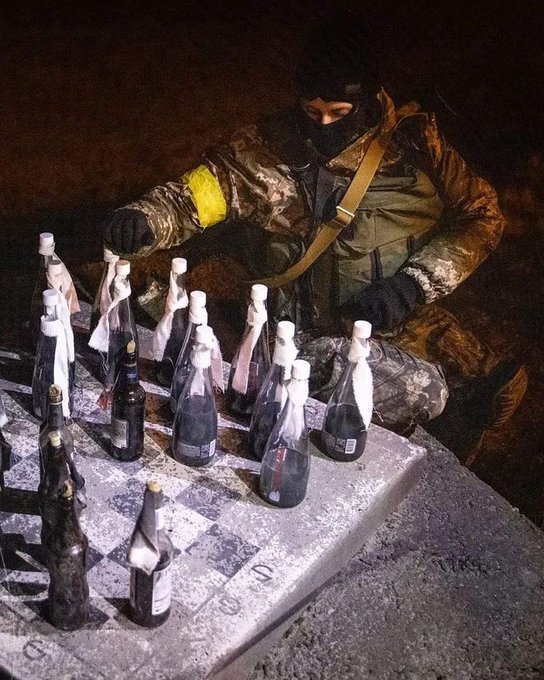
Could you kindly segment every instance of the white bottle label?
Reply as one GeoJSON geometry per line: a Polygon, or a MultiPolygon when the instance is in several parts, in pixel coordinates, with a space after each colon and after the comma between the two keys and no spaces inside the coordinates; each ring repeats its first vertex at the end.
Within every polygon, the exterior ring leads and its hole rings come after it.
{"type": "Polygon", "coordinates": [[[348,439],[342,438],[336,438],[332,435],[324,430],[322,432],[322,436],[325,443],[329,448],[339,453],[350,455],[355,453],[357,443],[357,439],[349,438],[348,439]]]}
{"type": "Polygon", "coordinates": [[[183,442],[179,442],[178,448],[181,455],[188,457],[197,459],[202,458],[208,458],[214,456],[216,445],[216,440],[212,440],[210,443],[202,446],[194,446],[183,442]]]}
{"type": "Polygon", "coordinates": [[[155,517],[156,529],[157,531],[163,528],[164,528],[164,519],[163,508],[161,507],[162,508],[157,508],[155,511],[155,517]]]}
{"type": "Polygon", "coordinates": [[[111,441],[112,445],[118,448],[128,448],[128,421],[123,420],[112,417],[111,426],[111,441]]]}
{"type": "Polygon", "coordinates": [[[172,584],[172,563],[162,570],[154,572],[153,577],[152,614],[153,615],[159,615],[166,611],[171,606],[172,584]]]}

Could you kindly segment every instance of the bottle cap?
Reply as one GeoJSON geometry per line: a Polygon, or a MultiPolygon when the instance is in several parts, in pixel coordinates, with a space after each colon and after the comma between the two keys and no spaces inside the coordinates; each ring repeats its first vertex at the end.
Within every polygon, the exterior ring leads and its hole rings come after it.
{"type": "Polygon", "coordinates": [[[175,274],[184,274],[187,270],[187,260],[184,258],[173,258],[171,265],[171,271],[175,274]]]}
{"type": "Polygon", "coordinates": [[[161,486],[159,482],[154,480],[151,480],[147,481],[146,486],[148,490],[154,493],[158,493],[162,491],[162,490],[161,486]]]}
{"type": "Polygon", "coordinates": [[[63,265],[61,261],[56,259],[50,261],[47,266],[47,270],[50,275],[58,275],[62,273],[63,269],[63,265]]]}
{"type": "Polygon", "coordinates": [[[116,275],[127,276],[130,274],[130,262],[126,260],[118,260],[115,266],[116,275]]]}
{"type": "Polygon", "coordinates": [[[362,320],[358,320],[354,322],[352,334],[352,338],[358,338],[367,339],[371,337],[372,326],[370,322],[362,320]]]}
{"type": "Polygon", "coordinates": [[[42,294],[43,304],[46,307],[53,307],[57,305],[59,301],[59,297],[57,291],[53,289],[44,290],[42,294]]]}
{"type": "Polygon", "coordinates": [[[131,340],[127,343],[126,350],[128,354],[132,354],[135,352],[136,348],[136,344],[134,340],[131,340]]]}
{"type": "Polygon", "coordinates": [[[266,285],[260,284],[254,284],[251,289],[251,299],[254,301],[266,301],[268,293],[268,289],[266,285]]]}
{"type": "Polygon", "coordinates": [[[201,308],[206,306],[206,293],[202,291],[197,291],[190,292],[190,306],[194,308],[201,308]]]}
{"type": "Polygon", "coordinates": [[[72,498],[74,494],[72,481],[70,480],[65,480],[63,484],[63,489],[62,494],[61,494],[63,498],[72,498]]]}
{"type": "Polygon", "coordinates": [[[295,332],[295,324],[289,321],[285,320],[279,322],[277,326],[276,333],[277,337],[287,340],[293,339],[295,332]]]}
{"type": "Polygon", "coordinates": [[[48,434],[50,444],[54,447],[59,447],[61,444],[61,440],[60,433],[57,431],[53,431],[48,434]]]}
{"type": "Polygon", "coordinates": [[[39,234],[39,245],[40,249],[50,247],[55,245],[54,236],[51,232],[44,232],[39,234]]]}
{"type": "Polygon", "coordinates": [[[207,325],[202,324],[197,326],[195,334],[195,342],[199,344],[203,344],[208,346],[211,344],[213,337],[213,331],[211,327],[207,325]]]}
{"type": "Polygon", "coordinates": [[[116,262],[119,260],[119,256],[113,253],[111,250],[104,246],[103,251],[103,261],[107,263],[116,262]]]}
{"type": "Polygon", "coordinates": [[[64,328],[61,319],[51,319],[45,316],[41,316],[40,321],[40,327],[41,331],[45,336],[50,337],[58,337],[64,328]]]}
{"type": "Polygon", "coordinates": [[[296,359],[292,365],[292,378],[299,380],[307,380],[310,375],[310,371],[311,367],[308,361],[301,359],[296,359]]]}
{"type": "Polygon", "coordinates": [[[62,403],[62,388],[58,385],[54,384],[49,386],[48,393],[49,401],[52,403],[62,403]]]}

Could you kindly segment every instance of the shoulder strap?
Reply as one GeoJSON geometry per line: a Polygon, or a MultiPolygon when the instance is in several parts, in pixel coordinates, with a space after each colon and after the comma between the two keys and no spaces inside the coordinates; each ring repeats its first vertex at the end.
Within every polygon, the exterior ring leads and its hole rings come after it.
{"type": "Polygon", "coordinates": [[[418,110],[418,104],[411,102],[399,110],[395,117],[388,118],[372,140],[345,194],[337,208],[337,214],[333,219],[323,224],[301,259],[280,275],[251,282],[263,284],[271,288],[278,288],[296,279],[310,267],[316,260],[334,241],[340,232],[350,224],[378,168],[395,130],[401,121],[407,117],[416,114],[418,110]]]}

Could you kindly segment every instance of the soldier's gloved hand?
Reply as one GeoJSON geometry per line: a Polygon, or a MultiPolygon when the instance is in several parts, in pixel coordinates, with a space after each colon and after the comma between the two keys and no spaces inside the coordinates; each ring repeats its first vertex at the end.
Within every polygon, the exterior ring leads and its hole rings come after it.
{"type": "Polygon", "coordinates": [[[115,211],[111,217],[105,224],[103,228],[103,236],[105,244],[117,253],[126,253],[128,254],[136,252],[140,247],[153,244],[155,238],[153,233],[149,226],[146,216],[142,211],[128,208],[123,208],[115,211]]]}
{"type": "Polygon", "coordinates": [[[346,304],[340,309],[344,318],[353,320],[362,319],[370,322],[374,330],[390,330],[398,326],[410,316],[414,310],[418,301],[423,301],[423,292],[416,280],[407,274],[400,272],[391,277],[372,284],[361,294],[356,302],[346,304]]]}

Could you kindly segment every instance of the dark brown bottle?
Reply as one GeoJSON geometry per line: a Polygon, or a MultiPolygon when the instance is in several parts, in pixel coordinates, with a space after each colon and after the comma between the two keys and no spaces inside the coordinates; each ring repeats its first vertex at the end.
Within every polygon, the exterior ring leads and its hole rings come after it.
{"type": "Polygon", "coordinates": [[[130,617],[140,625],[151,628],[159,626],[170,616],[172,584],[171,584],[173,552],[172,544],[164,526],[162,489],[156,481],[149,481],[147,485],[142,509],[132,536],[128,554],[128,561],[131,566],[130,585],[130,617]]]}
{"type": "Polygon", "coordinates": [[[131,340],[126,347],[126,355],[122,365],[120,376],[113,391],[111,419],[111,443],[110,452],[113,457],[121,461],[133,461],[142,456],[144,444],[145,414],[145,402],[146,394],[139,381],[135,341],[131,340]]]}
{"type": "MultiPolygon", "coordinates": [[[[51,485],[42,488],[40,503],[42,522],[41,540],[46,564],[50,577],[47,617],[53,626],[65,630],[75,630],[84,626],[88,619],[89,605],[89,591],[86,574],[88,541],[79,524],[76,508],[76,501],[73,484],[70,478],[66,478],[67,465],[63,466],[59,464],[57,469],[64,472],[56,480],[50,479],[51,485]]],[[[66,455],[58,431],[49,434],[48,460],[60,462],[65,460],[66,455]]]]}
{"type": "Polygon", "coordinates": [[[77,470],[74,460],[74,443],[72,433],[66,425],[63,410],[63,396],[62,389],[57,385],[51,385],[48,391],[47,414],[47,419],[43,421],[40,427],[39,438],[40,481],[43,480],[45,469],[45,462],[48,448],[49,436],[51,432],[57,431],[60,435],[66,456],[66,462],[69,468],[71,478],[74,484],[79,508],[86,507],[85,488],[85,479],[77,470]]]}

